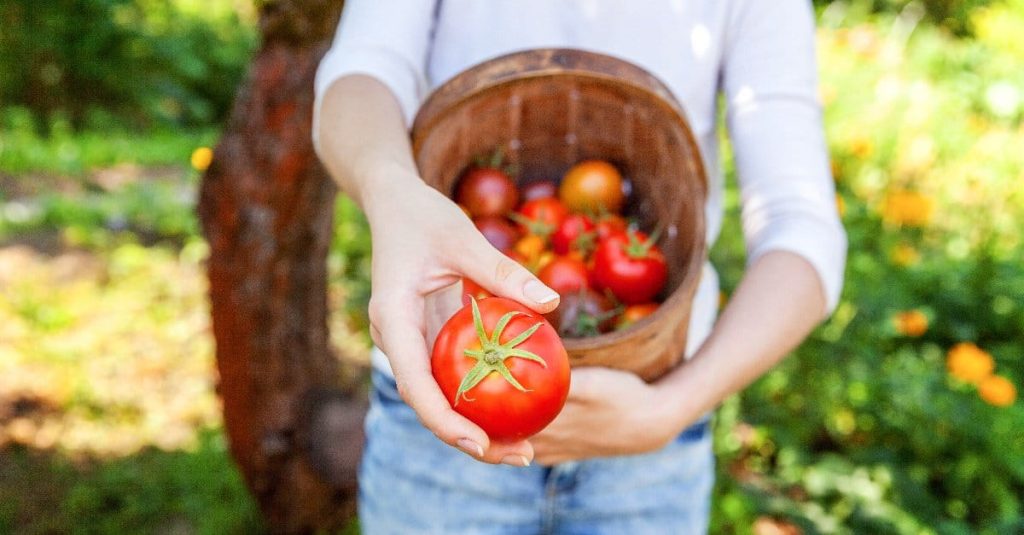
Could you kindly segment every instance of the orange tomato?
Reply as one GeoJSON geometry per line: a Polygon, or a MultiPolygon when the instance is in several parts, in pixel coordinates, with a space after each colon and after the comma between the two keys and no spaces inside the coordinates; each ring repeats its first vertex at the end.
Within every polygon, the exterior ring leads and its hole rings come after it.
{"type": "Polygon", "coordinates": [[[564,178],[559,189],[559,197],[570,211],[580,213],[597,213],[603,211],[614,213],[618,213],[622,206],[625,199],[623,191],[623,180],[621,175],[615,167],[609,163],[601,160],[588,160],[579,163],[569,169],[564,178]]]}

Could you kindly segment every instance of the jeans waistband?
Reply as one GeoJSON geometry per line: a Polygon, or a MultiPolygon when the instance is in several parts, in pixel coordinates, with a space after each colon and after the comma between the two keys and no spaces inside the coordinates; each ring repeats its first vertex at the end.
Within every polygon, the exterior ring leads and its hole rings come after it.
{"type": "MultiPolygon", "coordinates": [[[[393,407],[400,405],[410,409],[399,396],[394,378],[377,369],[372,369],[371,377],[374,388],[376,400],[385,407],[393,407]]],[[[704,415],[680,433],[674,441],[678,442],[693,442],[703,439],[709,432],[712,412],[704,415]]]]}

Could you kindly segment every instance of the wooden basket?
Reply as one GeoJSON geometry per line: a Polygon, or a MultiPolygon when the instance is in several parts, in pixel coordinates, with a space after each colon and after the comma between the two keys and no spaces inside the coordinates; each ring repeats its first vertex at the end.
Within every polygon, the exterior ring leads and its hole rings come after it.
{"type": "Polygon", "coordinates": [[[496,58],[462,72],[438,88],[421,107],[412,130],[414,155],[424,181],[450,197],[462,172],[473,159],[503,146],[508,162],[518,167],[520,186],[536,180],[558,180],[572,164],[594,157],[616,164],[633,188],[624,212],[639,219],[644,228],[651,229],[661,224],[665,229],[658,243],[669,262],[669,281],[661,296],[663,303],[655,313],[627,329],[584,339],[564,339],[573,366],[595,365],[630,370],[647,380],[658,378],[681,360],[685,352],[691,306],[706,256],[704,206],[708,184],[698,148],[681,107],[661,81],[635,65],[613,57],[572,49],[533,49],[496,58]]]}

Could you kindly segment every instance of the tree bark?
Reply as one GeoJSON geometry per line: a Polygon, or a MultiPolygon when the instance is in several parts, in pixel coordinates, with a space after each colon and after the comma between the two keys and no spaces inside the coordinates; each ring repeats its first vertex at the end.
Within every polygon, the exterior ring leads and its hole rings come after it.
{"type": "Polygon", "coordinates": [[[199,213],[211,251],[208,267],[213,327],[225,423],[232,453],[272,532],[301,533],[346,526],[354,514],[356,470],[362,444],[363,397],[346,384],[328,338],[326,257],[331,239],[336,188],[317,160],[310,138],[315,70],[331,39],[340,11],[342,0],[281,0],[261,3],[260,28],[263,39],[247,79],[239,91],[225,131],[201,185],[199,213]]]}

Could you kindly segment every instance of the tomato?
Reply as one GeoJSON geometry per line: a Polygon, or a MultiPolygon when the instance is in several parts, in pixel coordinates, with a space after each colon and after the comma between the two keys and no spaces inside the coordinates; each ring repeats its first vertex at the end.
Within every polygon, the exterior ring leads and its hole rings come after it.
{"type": "Polygon", "coordinates": [[[615,233],[599,242],[593,256],[592,280],[598,289],[608,289],[624,304],[637,304],[651,301],[663,288],[667,280],[668,271],[664,255],[651,239],[641,232],[631,230],[626,232],[615,233]]]}
{"type": "Polygon", "coordinates": [[[557,196],[557,186],[553,181],[544,181],[534,182],[525,186],[522,191],[521,199],[525,202],[536,199],[543,198],[553,198],[557,196]]]}
{"type": "Polygon", "coordinates": [[[654,313],[660,305],[652,302],[653,303],[647,303],[632,305],[628,306],[616,319],[615,326],[616,330],[626,329],[642,319],[654,313]]]}
{"type": "Polygon", "coordinates": [[[511,442],[532,436],[548,425],[562,409],[568,395],[570,376],[568,356],[555,329],[542,317],[516,302],[501,297],[492,297],[478,301],[472,300],[443,325],[434,344],[431,359],[432,372],[442,392],[456,411],[481,427],[496,442],[511,442]]]}
{"type": "Polygon", "coordinates": [[[611,321],[617,313],[610,301],[600,293],[590,289],[583,290],[563,295],[557,308],[546,316],[561,335],[576,338],[595,336],[611,329],[611,321]]]}
{"type": "Polygon", "coordinates": [[[517,253],[528,262],[534,262],[545,250],[546,246],[545,239],[535,234],[528,234],[521,238],[515,243],[514,250],[517,253]]]}
{"type": "Polygon", "coordinates": [[[629,226],[626,220],[621,216],[613,214],[606,214],[598,219],[595,225],[595,230],[598,240],[602,240],[615,233],[620,232],[625,232],[629,226]]]}
{"type": "Polygon", "coordinates": [[[559,254],[567,254],[571,251],[578,251],[582,257],[587,257],[594,247],[595,235],[594,224],[588,216],[580,214],[574,214],[567,217],[551,236],[552,250],[559,254]]]}
{"type": "Polygon", "coordinates": [[[557,198],[550,197],[536,199],[528,201],[521,206],[516,214],[511,215],[512,219],[521,225],[526,233],[535,234],[546,238],[559,227],[569,214],[566,208],[557,198]]]}
{"type": "Polygon", "coordinates": [[[618,213],[625,199],[621,174],[614,166],[607,162],[599,160],[590,160],[581,162],[570,168],[563,179],[559,191],[559,197],[570,211],[588,213],[603,211],[618,213]]]}
{"type": "Polygon", "coordinates": [[[468,305],[472,298],[478,300],[494,296],[492,294],[470,278],[463,278],[462,281],[463,285],[462,298],[463,305],[468,305]]]}
{"type": "Polygon", "coordinates": [[[565,295],[577,292],[588,287],[588,271],[583,261],[577,258],[569,256],[557,256],[537,273],[540,281],[561,295],[565,295]]]}
{"type": "Polygon", "coordinates": [[[506,252],[512,249],[519,237],[519,230],[512,224],[503,217],[487,216],[485,217],[479,217],[474,220],[474,224],[487,240],[492,245],[500,251],[506,252]]]}
{"type": "Polygon", "coordinates": [[[518,202],[519,192],[513,180],[502,170],[492,167],[473,167],[468,170],[459,182],[455,199],[457,203],[465,207],[473,217],[504,216],[513,210],[518,202]]]}

